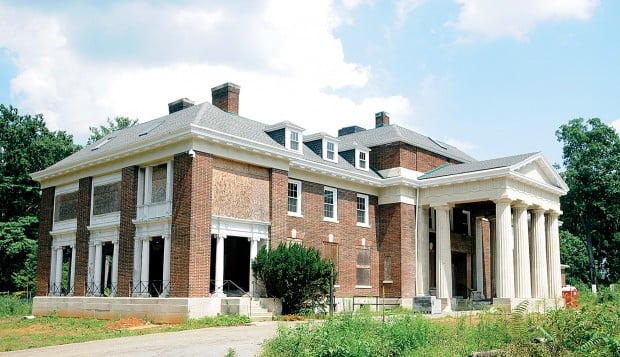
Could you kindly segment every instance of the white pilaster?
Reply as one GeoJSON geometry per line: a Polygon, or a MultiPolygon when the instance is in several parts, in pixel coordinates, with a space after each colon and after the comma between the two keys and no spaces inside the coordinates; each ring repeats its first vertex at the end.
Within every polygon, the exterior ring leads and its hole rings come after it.
{"type": "Polygon", "coordinates": [[[113,288],[111,292],[113,297],[117,295],[118,287],[118,280],[119,248],[119,243],[120,242],[116,241],[114,242],[113,243],[113,255],[112,270],[112,274],[111,283],[113,288]]]}
{"type": "Polygon", "coordinates": [[[220,296],[224,295],[223,289],[224,277],[224,240],[227,236],[219,234],[218,233],[216,241],[216,256],[215,279],[215,294],[220,296]]]}
{"type": "Polygon", "coordinates": [[[258,251],[258,245],[259,239],[254,237],[249,239],[250,243],[251,243],[250,248],[250,283],[249,287],[251,296],[254,296],[255,292],[255,290],[256,280],[254,276],[254,272],[252,268],[252,261],[256,258],[258,251]]]}
{"type": "Polygon", "coordinates": [[[98,242],[99,243],[95,243],[95,261],[94,278],[94,282],[95,296],[101,296],[101,291],[102,257],[102,243],[98,242]]]}
{"type": "Polygon", "coordinates": [[[562,286],[561,279],[560,254],[559,231],[558,219],[559,213],[552,211],[546,216],[547,259],[549,298],[561,298],[561,290],[562,286]]]}
{"type": "Polygon", "coordinates": [[[532,220],[532,252],[531,261],[532,296],[538,298],[544,298],[548,297],[547,267],[546,252],[546,243],[544,219],[544,210],[540,209],[536,209],[531,212],[532,220]]]}
{"type": "Polygon", "coordinates": [[[57,247],[56,252],[56,259],[55,280],[55,287],[56,285],[55,295],[61,295],[62,280],[63,262],[63,247],[57,247]]]}
{"type": "Polygon", "coordinates": [[[415,293],[419,296],[425,296],[429,295],[430,266],[429,251],[429,224],[428,207],[420,207],[418,212],[417,233],[418,231],[417,248],[416,283],[417,288],[415,293]]]}
{"type": "Polygon", "coordinates": [[[94,272],[95,248],[94,243],[90,242],[89,241],[88,259],[87,280],[87,295],[91,294],[89,291],[93,289],[94,283],[94,272]]]}
{"type": "Polygon", "coordinates": [[[53,295],[55,290],[56,278],[56,248],[52,246],[50,258],[50,272],[49,285],[49,289],[48,293],[49,295],[53,295]]]}
{"type": "Polygon", "coordinates": [[[496,249],[497,263],[495,268],[496,284],[496,294],[498,298],[515,298],[514,287],[515,286],[514,279],[513,248],[513,239],[511,223],[511,199],[500,199],[496,201],[496,249]]]}
{"type": "Polygon", "coordinates": [[[531,298],[530,256],[527,217],[527,205],[514,205],[514,226],[515,248],[514,256],[515,258],[515,293],[517,298],[531,298]]]}
{"type": "Polygon", "coordinates": [[[133,264],[132,287],[132,294],[139,294],[141,291],[140,287],[142,254],[142,237],[135,237],[134,242],[134,257],[133,264]]]}
{"type": "Polygon", "coordinates": [[[169,235],[163,236],[164,242],[163,270],[162,295],[164,297],[168,297],[170,293],[170,275],[171,253],[171,238],[169,235]]]}
{"type": "Polygon", "coordinates": [[[475,220],[476,228],[475,226],[476,232],[476,253],[475,251],[476,259],[476,288],[480,293],[484,293],[484,263],[483,240],[483,230],[482,225],[483,217],[476,217],[476,222],[475,220]]]}
{"type": "Polygon", "coordinates": [[[152,177],[153,167],[149,166],[145,168],[144,193],[144,205],[148,205],[151,204],[152,194],[152,177]]]}
{"type": "Polygon", "coordinates": [[[452,274],[451,253],[450,230],[449,212],[450,207],[446,205],[434,207],[436,214],[436,279],[437,297],[443,299],[446,303],[445,311],[451,310],[452,286],[452,274]]]}
{"type": "Polygon", "coordinates": [[[172,200],[173,179],[173,160],[171,160],[167,162],[167,171],[166,192],[166,201],[169,202],[172,200]]]}
{"type": "Polygon", "coordinates": [[[142,241],[141,269],[140,282],[140,291],[143,296],[149,296],[149,283],[150,251],[150,237],[145,237],[142,241]]]}
{"type": "Polygon", "coordinates": [[[69,296],[73,296],[74,295],[75,287],[75,272],[76,252],[75,245],[71,245],[70,247],[72,252],[71,259],[71,266],[69,288],[68,294],[69,296]]]}

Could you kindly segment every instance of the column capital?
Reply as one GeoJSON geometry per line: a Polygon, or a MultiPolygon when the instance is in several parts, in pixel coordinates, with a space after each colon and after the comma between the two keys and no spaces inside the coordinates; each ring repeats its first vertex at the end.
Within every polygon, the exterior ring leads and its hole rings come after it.
{"type": "Polygon", "coordinates": [[[446,211],[452,208],[452,205],[448,204],[440,204],[438,205],[431,205],[430,207],[436,210],[444,210],[446,211]]]}
{"type": "Polygon", "coordinates": [[[551,209],[552,210],[548,210],[545,212],[548,216],[555,217],[559,217],[562,213],[560,210],[559,212],[551,209]]]}
{"type": "Polygon", "coordinates": [[[510,204],[514,201],[512,198],[508,197],[502,197],[492,200],[495,204],[510,204]]]}
{"type": "Polygon", "coordinates": [[[538,207],[531,209],[532,212],[537,214],[544,215],[544,213],[547,211],[543,208],[538,207]]]}
{"type": "Polygon", "coordinates": [[[222,239],[226,239],[227,237],[227,235],[223,234],[217,234],[217,237],[222,239]]]}
{"type": "Polygon", "coordinates": [[[522,201],[516,201],[512,206],[513,208],[518,209],[526,209],[531,206],[522,201]]]}
{"type": "Polygon", "coordinates": [[[260,241],[260,237],[248,237],[248,240],[249,242],[260,241]]]}

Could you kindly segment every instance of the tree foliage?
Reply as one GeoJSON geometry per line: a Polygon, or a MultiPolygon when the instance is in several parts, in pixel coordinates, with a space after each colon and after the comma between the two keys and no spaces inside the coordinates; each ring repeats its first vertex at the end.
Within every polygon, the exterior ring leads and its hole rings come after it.
{"type": "Polygon", "coordinates": [[[34,280],[34,263],[36,259],[36,246],[40,196],[39,185],[30,178],[29,174],[43,169],[51,165],[78,150],[80,146],[74,145],[72,136],[63,131],[50,131],[46,126],[42,115],[20,115],[17,109],[11,106],[7,107],[0,104],[0,198],[0,269],[0,291],[13,290],[17,288],[24,288],[34,280]]]}
{"type": "Polygon", "coordinates": [[[589,268],[588,253],[585,240],[563,229],[560,233],[560,250],[561,262],[569,266],[566,272],[566,280],[567,284],[575,286],[589,283],[589,268]]]}
{"type": "Polygon", "coordinates": [[[89,145],[111,133],[118,130],[127,128],[132,126],[138,123],[138,118],[133,119],[123,116],[118,116],[113,119],[107,118],[107,125],[101,125],[98,127],[89,127],[91,134],[87,141],[87,145],[89,145]]]}
{"type": "Polygon", "coordinates": [[[620,274],[620,138],[614,129],[597,118],[585,120],[580,118],[571,120],[568,124],[562,125],[556,133],[558,140],[563,143],[563,161],[565,168],[563,176],[571,190],[561,200],[563,212],[563,229],[584,240],[586,244],[591,271],[589,272],[590,282],[595,285],[600,277],[603,283],[612,283],[618,281],[620,274]]]}
{"type": "Polygon", "coordinates": [[[298,244],[293,244],[288,247],[281,243],[275,250],[268,250],[264,246],[259,252],[252,265],[256,278],[263,282],[269,295],[281,298],[284,313],[296,313],[319,305],[329,294],[330,275],[333,270],[333,264],[330,260],[322,258],[320,252],[313,248],[305,248],[298,244]]]}

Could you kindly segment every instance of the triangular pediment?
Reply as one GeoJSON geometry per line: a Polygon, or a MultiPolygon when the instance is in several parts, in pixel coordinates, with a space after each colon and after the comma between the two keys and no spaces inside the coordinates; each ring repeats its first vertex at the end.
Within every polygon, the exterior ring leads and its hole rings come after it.
{"type": "Polygon", "coordinates": [[[567,191],[568,187],[556,170],[546,159],[543,155],[539,153],[523,161],[512,166],[510,170],[533,181],[544,184],[556,187],[567,191]]]}

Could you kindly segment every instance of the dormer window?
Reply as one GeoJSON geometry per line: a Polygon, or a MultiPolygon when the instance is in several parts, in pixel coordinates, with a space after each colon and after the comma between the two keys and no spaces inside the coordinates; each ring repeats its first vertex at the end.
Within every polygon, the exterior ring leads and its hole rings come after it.
{"type": "Polygon", "coordinates": [[[299,139],[300,133],[296,131],[290,130],[289,133],[289,138],[288,145],[289,149],[297,151],[299,151],[299,144],[300,140],[299,139]]]}
{"type": "Polygon", "coordinates": [[[337,162],[337,160],[336,151],[337,151],[335,143],[330,141],[325,141],[324,159],[330,161],[337,162]]]}
{"type": "Polygon", "coordinates": [[[356,168],[368,171],[368,152],[360,150],[356,150],[356,168]]]}

